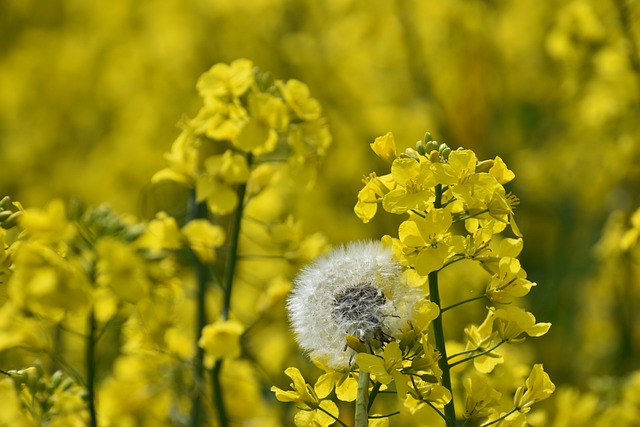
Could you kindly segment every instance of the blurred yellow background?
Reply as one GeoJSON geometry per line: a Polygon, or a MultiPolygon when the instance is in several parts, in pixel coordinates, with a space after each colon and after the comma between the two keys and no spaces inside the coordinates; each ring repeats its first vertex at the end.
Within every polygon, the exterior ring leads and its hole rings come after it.
{"type": "Polygon", "coordinates": [[[382,216],[364,226],[352,213],[363,175],[385,168],[368,147],[375,137],[392,130],[402,149],[413,145],[428,131],[451,147],[471,148],[482,158],[501,156],[517,176],[510,189],[522,200],[516,217],[526,239],[521,262],[537,285],[530,296],[537,318],[555,324],[550,333],[536,342],[538,353],[554,382],[590,387],[598,376],[622,376],[640,367],[640,276],[637,256],[622,254],[613,242],[629,225],[629,218],[640,202],[640,3],[621,0],[456,0],[437,2],[414,0],[245,0],[161,0],[156,1],[2,0],[0,10],[0,190],[27,206],[42,205],[51,198],[78,196],[91,205],[107,201],[119,211],[140,212],[139,200],[153,173],[166,165],[163,156],[179,133],[176,123],[184,114],[194,116],[199,104],[194,82],[211,64],[247,57],[279,79],[295,78],[307,83],[328,117],[334,143],[321,169],[316,186],[299,201],[300,215],[308,232],[322,231],[332,243],[393,233],[397,224],[382,216]]]}

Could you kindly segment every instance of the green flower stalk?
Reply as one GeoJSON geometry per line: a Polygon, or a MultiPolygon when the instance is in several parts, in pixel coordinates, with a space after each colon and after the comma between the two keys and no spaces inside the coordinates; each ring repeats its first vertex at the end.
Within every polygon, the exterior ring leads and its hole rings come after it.
{"type": "MultiPolygon", "coordinates": [[[[480,162],[471,150],[455,150],[433,140],[429,133],[412,148],[397,156],[393,135],[389,133],[376,139],[370,146],[385,161],[391,163],[391,173],[383,176],[370,175],[358,196],[355,212],[366,223],[381,207],[388,212],[405,216],[396,237],[384,236],[381,243],[353,243],[319,259],[302,270],[288,301],[289,317],[300,346],[319,364],[345,374],[355,369],[359,374],[355,407],[356,427],[367,426],[370,419],[388,418],[402,412],[397,411],[381,415],[370,414],[382,386],[394,393],[412,414],[428,406],[443,420],[446,427],[456,427],[461,417],[483,419],[490,425],[506,420],[524,421],[531,405],[549,396],[555,388],[541,366],[536,364],[524,388],[518,389],[512,410],[500,414],[501,394],[483,377],[504,361],[500,347],[521,342],[528,336],[535,337],[546,334],[551,324],[537,322],[532,314],[514,305],[514,301],[526,295],[535,284],[530,282],[516,258],[522,248],[521,234],[514,220],[514,209],[519,200],[502,187],[515,177],[500,158],[480,162]],[[439,272],[462,261],[479,263],[490,276],[484,293],[444,306],[440,296],[439,272]],[[499,307],[488,307],[486,320],[479,326],[471,325],[463,330],[468,342],[465,350],[448,356],[443,313],[460,311],[464,305],[484,298],[499,307]],[[458,414],[454,405],[453,366],[466,365],[461,374],[467,395],[464,413],[458,414]],[[492,244],[493,237],[503,232],[508,226],[518,239],[503,239],[499,245],[492,244]],[[478,371],[470,377],[470,367],[478,371]]],[[[297,401],[281,390],[273,388],[280,400],[297,401]]],[[[315,387],[324,390],[322,375],[315,387]]]]}
{"type": "MultiPolygon", "coordinates": [[[[251,255],[240,252],[240,237],[255,231],[255,224],[261,224],[261,212],[252,203],[277,185],[270,175],[290,176],[318,161],[331,141],[319,104],[309,93],[307,86],[296,80],[276,81],[245,59],[239,59],[229,64],[216,64],[200,77],[196,86],[204,104],[194,118],[182,121],[183,132],[176,140],[167,156],[169,167],[158,172],[152,180],[157,186],[171,181],[187,188],[191,196],[191,212],[186,219],[182,232],[193,255],[197,280],[195,338],[197,345],[194,360],[194,388],[190,425],[197,426],[204,419],[201,398],[208,391],[203,383],[205,366],[211,369],[211,397],[219,424],[223,427],[229,424],[230,415],[223,385],[224,368],[227,360],[242,357],[245,328],[232,307],[232,296],[237,285],[236,274],[241,259],[251,255]],[[220,318],[212,318],[207,314],[205,300],[208,294],[218,290],[209,288],[210,283],[219,284],[221,289],[220,318]],[[212,232],[218,224],[228,226],[225,233],[212,232]],[[224,254],[223,261],[218,261],[218,247],[224,254]],[[247,223],[247,210],[251,211],[251,223],[247,223]],[[246,233],[243,229],[248,225],[254,226],[246,233]]],[[[295,246],[282,248],[282,253],[274,254],[277,258],[294,255],[290,260],[295,262],[295,246]]],[[[267,232],[277,228],[271,218],[262,225],[267,232]]],[[[287,236],[284,240],[293,246],[296,236],[287,236]]]]}

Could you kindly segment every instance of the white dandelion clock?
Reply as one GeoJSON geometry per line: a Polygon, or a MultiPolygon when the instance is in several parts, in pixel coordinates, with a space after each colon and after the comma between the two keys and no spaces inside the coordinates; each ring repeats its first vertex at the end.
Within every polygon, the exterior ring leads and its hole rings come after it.
{"type": "Polygon", "coordinates": [[[421,292],[402,281],[402,268],[393,258],[391,250],[382,246],[379,242],[366,241],[350,243],[334,250],[303,269],[295,280],[295,286],[288,299],[287,306],[291,323],[299,344],[313,358],[333,369],[345,371],[350,368],[354,351],[346,347],[346,334],[352,335],[367,343],[374,339],[382,341],[398,336],[402,329],[406,329],[413,305],[421,298],[421,292]]]}

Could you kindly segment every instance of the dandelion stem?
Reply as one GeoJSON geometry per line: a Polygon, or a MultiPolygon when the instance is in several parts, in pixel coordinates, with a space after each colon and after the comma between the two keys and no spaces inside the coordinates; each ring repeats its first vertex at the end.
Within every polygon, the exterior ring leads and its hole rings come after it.
{"type": "Polygon", "coordinates": [[[96,372],[95,361],[95,343],[96,321],[94,311],[90,310],[88,315],[87,324],[88,332],[86,338],[86,347],[85,351],[86,363],[86,379],[87,397],[86,395],[89,415],[89,427],[97,427],[97,417],[95,403],[95,376],[96,372]]]}
{"type": "MultiPolygon", "coordinates": [[[[450,391],[452,395],[452,399],[444,406],[444,411],[446,427],[455,427],[456,423],[456,418],[450,372],[450,367],[447,362],[447,358],[443,324],[441,311],[437,318],[433,322],[435,345],[435,350],[439,352],[441,356],[438,362],[438,364],[443,373],[442,376],[442,385],[450,391]]],[[[439,294],[438,275],[438,271],[432,271],[428,276],[429,289],[431,301],[441,307],[441,303],[439,294]]],[[[442,204],[442,187],[439,183],[435,188],[435,195],[434,208],[441,208],[442,204]]]]}
{"type": "Polygon", "coordinates": [[[358,384],[355,413],[355,427],[368,427],[368,412],[369,390],[369,384],[370,374],[367,372],[360,371],[358,384]]]}

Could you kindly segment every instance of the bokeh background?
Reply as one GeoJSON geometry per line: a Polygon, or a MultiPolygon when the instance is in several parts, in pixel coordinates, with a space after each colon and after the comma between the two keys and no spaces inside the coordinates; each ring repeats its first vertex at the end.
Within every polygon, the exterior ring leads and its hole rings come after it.
{"type": "Polygon", "coordinates": [[[585,390],[640,369],[640,279],[638,255],[621,250],[617,244],[640,200],[640,3],[632,0],[453,0],[438,2],[415,0],[217,0],[97,1],[75,0],[3,0],[0,4],[0,191],[30,207],[42,205],[52,198],[78,196],[91,205],[107,201],[118,211],[139,212],[150,177],[165,165],[163,155],[179,133],[176,124],[183,115],[194,116],[200,103],[195,88],[196,79],[213,64],[246,57],[278,78],[294,78],[307,83],[328,117],[334,143],[319,173],[316,186],[299,200],[299,214],[308,232],[322,231],[331,243],[395,233],[396,219],[381,216],[365,226],[352,214],[362,177],[372,171],[385,172],[385,166],[368,148],[375,137],[392,130],[401,148],[410,147],[428,131],[451,147],[472,148],[480,158],[502,157],[517,176],[510,189],[522,199],[516,217],[526,240],[521,262],[538,286],[531,293],[530,304],[538,319],[555,324],[548,335],[535,342],[535,350],[556,384],[570,384],[585,390]]]}

